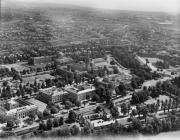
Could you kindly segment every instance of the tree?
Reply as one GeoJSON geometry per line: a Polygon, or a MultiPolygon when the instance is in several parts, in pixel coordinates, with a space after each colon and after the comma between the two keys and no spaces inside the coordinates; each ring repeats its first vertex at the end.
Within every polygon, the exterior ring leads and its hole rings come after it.
{"type": "Polygon", "coordinates": [[[136,116],[137,115],[137,111],[138,110],[134,109],[132,111],[132,116],[136,116]]]}
{"type": "Polygon", "coordinates": [[[73,125],[70,129],[71,133],[72,136],[76,136],[80,134],[80,130],[78,126],[77,125],[73,125]]]}
{"type": "Polygon", "coordinates": [[[83,133],[84,135],[88,135],[91,134],[91,128],[89,124],[85,124],[85,126],[83,128],[83,133]]]}
{"type": "Polygon", "coordinates": [[[65,101],[65,108],[68,109],[69,109],[73,106],[71,101],[67,100],[69,101],[65,101]]]}
{"type": "Polygon", "coordinates": [[[115,65],[115,61],[113,59],[110,63],[111,65],[115,65]]]}
{"type": "Polygon", "coordinates": [[[6,126],[10,128],[12,128],[14,126],[14,122],[12,121],[7,121],[7,125],[6,126]]]}
{"type": "Polygon", "coordinates": [[[25,90],[23,88],[21,91],[21,95],[23,98],[25,94],[25,90]]]}
{"type": "Polygon", "coordinates": [[[64,123],[64,119],[65,118],[61,117],[59,119],[59,126],[63,125],[64,123]]]}
{"type": "Polygon", "coordinates": [[[37,112],[37,117],[38,115],[39,120],[42,120],[44,116],[43,117],[43,113],[39,112],[37,112]]]}
{"type": "Polygon", "coordinates": [[[69,124],[70,123],[74,123],[76,120],[77,115],[76,114],[74,111],[70,110],[68,117],[69,124]]]}
{"type": "Polygon", "coordinates": [[[58,118],[54,118],[53,122],[53,126],[56,127],[60,126],[59,125],[59,123],[58,118]]]}
{"type": "Polygon", "coordinates": [[[36,116],[36,113],[35,112],[31,112],[29,115],[29,117],[30,119],[35,120],[36,116]]]}
{"type": "Polygon", "coordinates": [[[6,139],[10,137],[15,137],[15,133],[10,131],[6,131],[8,132],[1,132],[0,134],[0,138],[3,138],[1,139],[5,138],[6,139]]]}
{"type": "Polygon", "coordinates": [[[76,101],[75,104],[78,108],[79,107],[81,106],[81,102],[80,101],[76,101]]]}
{"type": "Polygon", "coordinates": [[[158,109],[160,106],[160,100],[158,98],[157,103],[158,109]]]}
{"type": "Polygon", "coordinates": [[[141,130],[142,126],[141,122],[138,120],[140,119],[134,118],[132,120],[132,128],[135,130],[141,130]]]}
{"type": "Polygon", "coordinates": [[[112,91],[110,90],[106,90],[105,95],[104,97],[107,105],[111,102],[112,95],[112,91]]]}
{"type": "Polygon", "coordinates": [[[118,118],[119,116],[119,112],[117,107],[112,107],[111,109],[111,113],[114,118],[118,118]]]}
{"type": "Polygon", "coordinates": [[[120,82],[118,87],[120,92],[124,92],[126,89],[125,85],[121,82],[120,82]]]}
{"type": "Polygon", "coordinates": [[[42,90],[43,89],[46,87],[44,81],[41,86],[42,90]]]}
{"type": "Polygon", "coordinates": [[[94,94],[92,97],[92,101],[95,102],[99,102],[100,98],[97,94],[94,94]]]}
{"type": "Polygon", "coordinates": [[[142,108],[142,112],[144,119],[145,117],[145,123],[146,121],[147,115],[149,111],[147,107],[146,106],[143,110],[142,108]]]}
{"type": "Polygon", "coordinates": [[[144,129],[145,133],[149,134],[153,134],[153,126],[151,124],[147,124],[145,127],[145,131],[144,129]]]}
{"type": "Polygon", "coordinates": [[[41,121],[39,124],[39,130],[46,130],[46,123],[45,125],[44,121],[41,121]]]}
{"type": "Polygon", "coordinates": [[[58,136],[65,137],[67,137],[71,135],[70,129],[69,129],[67,125],[66,127],[64,127],[58,130],[57,132],[58,136]]]}
{"type": "Polygon", "coordinates": [[[114,74],[118,74],[119,72],[118,68],[116,67],[114,67],[114,72],[113,70],[114,74]]]}
{"type": "Polygon", "coordinates": [[[100,85],[101,86],[97,87],[96,93],[100,98],[100,102],[104,102],[106,98],[106,91],[104,86],[100,85]]]}
{"type": "Polygon", "coordinates": [[[165,114],[166,111],[167,105],[168,104],[167,100],[167,98],[163,104],[163,108],[165,114]]]}
{"type": "Polygon", "coordinates": [[[56,114],[60,111],[54,106],[52,106],[51,109],[51,114],[56,114]]]}
{"type": "Polygon", "coordinates": [[[172,100],[170,99],[167,105],[168,113],[172,105],[171,102],[172,104],[172,100]]]}
{"type": "Polygon", "coordinates": [[[97,106],[95,110],[96,113],[99,113],[101,110],[102,112],[102,110],[101,106],[97,106]]]}
{"type": "Polygon", "coordinates": [[[53,123],[51,119],[48,119],[46,123],[47,129],[47,130],[51,130],[53,125],[53,123]]]}
{"type": "Polygon", "coordinates": [[[176,110],[177,110],[179,103],[179,98],[177,98],[175,106],[176,106],[176,110]]]}
{"type": "Polygon", "coordinates": [[[123,113],[123,115],[127,115],[126,114],[128,111],[127,105],[124,103],[121,105],[121,113],[123,113]]]}
{"type": "Polygon", "coordinates": [[[43,116],[45,117],[49,117],[51,115],[50,110],[46,109],[43,111],[43,116]]]}
{"type": "Polygon", "coordinates": [[[3,85],[2,83],[3,87],[6,87],[8,85],[8,81],[3,81],[3,85]]]}
{"type": "Polygon", "coordinates": [[[18,80],[22,81],[22,80],[21,76],[17,73],[14,73],[13,80],[18,80]]]}
{"type": "Polygon", "coordinates": [[[112,122],[110,131],[114,133],[115,134],[119,134],[119,126],[120,126],[118,121],[116,119],[115,123],[113,123],[112,122]]]}
{"type": "Polygon", "coordinates": [[[140,118],[141,110],[141,108],[138,104],[136,107],[138,115],[139,119],[140,118]]]}
{"type": "Polygon", "coordinates": [[[19,97],[21,95],[21,91],[19,89],[16,91],[16,95],[19,97]]]}
{"type": "Polygon", "coordinates": [[[132,78],[131,83],[132,88],[134,89],[138,89],[139,85],[138,86],[138,81],[134,78],[132,78]]]}
{"type": "Polygon", "coordinates": [[[49,109],[53,107],[54,106],[56,105],[51,101],[49,101],[47,105],[48,110],[49,109]]]}

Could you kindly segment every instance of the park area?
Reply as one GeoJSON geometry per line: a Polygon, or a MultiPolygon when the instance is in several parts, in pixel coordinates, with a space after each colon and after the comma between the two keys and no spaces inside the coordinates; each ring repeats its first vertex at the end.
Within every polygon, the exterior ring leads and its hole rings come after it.
{"type": "Polygon", "coordinates": [[[46,80],[47,79],[53,79],[56,77],[49,75],[51,74],[45,74],[41,75],[37,75],[29,77],[23,78],[23,82],[26,83],[28,83],[33,84],[35,80],[35,78],[38,82],[42,82],[46,80]]]}
{"type": "Polygon", "coordinates": [[[161,103],[161,101],[166,102],[164,101],[169,100],[169,97],[165,95],[160,95],[159,97],[155,99],[156,98],[152,98],[144,102],[146,104],[150,104],[157,103],[158,98],[161,103]]]}

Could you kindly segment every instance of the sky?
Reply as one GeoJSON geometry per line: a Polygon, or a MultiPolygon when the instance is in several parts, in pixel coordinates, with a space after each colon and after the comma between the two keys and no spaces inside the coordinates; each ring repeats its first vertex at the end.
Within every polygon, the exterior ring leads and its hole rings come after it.
{"type": "Polygon", "coordinates": [[[161,12],[180,13],[180,0],[0,0],[5,3],[5,2],[8,3],[8,1],[19,2],[23,4],[23,3],[27,5],[29,3],[46,3],[48,2],[58,4],[68,4],[80,6],[95,8],[106,9],[114,9],[125,10],[144,11],[150,11],[161,12]]]}

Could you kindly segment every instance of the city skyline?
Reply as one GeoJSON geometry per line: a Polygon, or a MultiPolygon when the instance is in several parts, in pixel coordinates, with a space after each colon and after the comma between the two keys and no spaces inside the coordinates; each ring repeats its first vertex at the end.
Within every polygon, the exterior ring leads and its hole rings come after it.
{"type": "Polygon", "coordinates": [[[137,0],[97,0],[99,1],[93,0],[60,0],[62,1],[54,0],[43,0],[43,2],[35,0],[2,0],[2,6],[4,3],[6,7],[8,5],[12,2],[20,2],[17,4],[23,4],[21,5],[27,6],[32,3],[38,4],[43,3],[53,3],[62,5],[63,4],[68,5],[72,5],[86,7],[102,9],[119,10],[141,11],[160,12],[176,13],[180,13],[180,1],[178,0],[137,0]]]}

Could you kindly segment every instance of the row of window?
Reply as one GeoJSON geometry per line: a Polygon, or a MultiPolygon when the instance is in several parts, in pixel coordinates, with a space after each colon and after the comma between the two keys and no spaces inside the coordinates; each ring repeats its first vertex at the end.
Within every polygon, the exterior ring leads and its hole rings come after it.
{"type": "Polygon", "coordinates": [[[56,95],[58,96],[53,96],[52,99],[53,104],[54,103],[62,101],[62,95],[56,95]]]}

